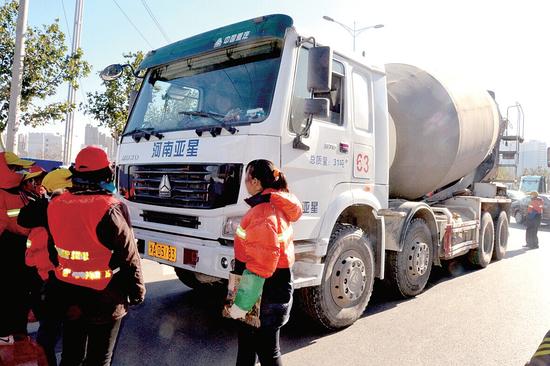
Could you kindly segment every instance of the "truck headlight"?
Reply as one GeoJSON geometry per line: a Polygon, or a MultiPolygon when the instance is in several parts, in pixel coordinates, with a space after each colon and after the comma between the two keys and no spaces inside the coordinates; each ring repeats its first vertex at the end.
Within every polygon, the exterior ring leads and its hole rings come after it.
{"type": "Polygon", "coordinates": [[[225,221],[223,229],[223,234],[224,236],[233,237],[239,225],[242,218],[242,216],[238,216],[234,217],[230,217],[225,221]]]}

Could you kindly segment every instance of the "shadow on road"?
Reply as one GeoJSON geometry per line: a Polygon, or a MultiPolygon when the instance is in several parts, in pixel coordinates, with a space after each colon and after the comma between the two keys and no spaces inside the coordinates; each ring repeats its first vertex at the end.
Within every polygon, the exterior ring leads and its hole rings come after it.
{"type": "MultiPolygon", "coordinates": [[[[156,366],[175,365],[231,365],[235,363],[237,348],[237,322],[221,317],[221,311],[225,291],[207,291],[189,290],[177,280],[147,283],[147,301],[130,312],[125,321],[120,335],[113,365],[152,365],[156,366]]],[[[292,313],[290,322],[285,326],[281,337],[282,351],[285,353],[308,346],[328,333],[317,326],[295,306],[292,313]]]]}
{"type": "MultiPolygon", "coordinates": [[[[230,365],[235,363],[237,347],[237,329],[234,321],[222,318],[221,313],[224,291],[206,291],[190,290],[177,280],[147,283],[147,299],[145,303],[131,310],[123,325],[115,354],[114,365],[152,365],[156,366],[181,365],[230,365]]],[[[333,333],[321,328],[302,312],[297,303],[293,309],[290,322],[283,329],[281,337],[282,352],[286,353],[303,348],[315,343],[319,339],[333,333]]],[[[409,299],[400,299],[379,280],[375,285],[375,289],[364,317],[388,310],[409,299]]],[[[431,287],[438,283],[453,278],[449,274],[439,273],[435,270],[427,286],[431,287]]]]}

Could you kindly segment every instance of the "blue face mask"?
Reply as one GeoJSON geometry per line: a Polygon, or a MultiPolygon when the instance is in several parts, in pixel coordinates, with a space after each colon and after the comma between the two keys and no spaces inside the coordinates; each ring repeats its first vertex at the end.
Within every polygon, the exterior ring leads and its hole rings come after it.
{"type": "Polygon", "coordinates": [[[102,189],[114,194],[116,194],[117,190],[114,184],[114,182],[108,182],[110,183],[104,182],[100,182],[100,186],[102,189]]]}

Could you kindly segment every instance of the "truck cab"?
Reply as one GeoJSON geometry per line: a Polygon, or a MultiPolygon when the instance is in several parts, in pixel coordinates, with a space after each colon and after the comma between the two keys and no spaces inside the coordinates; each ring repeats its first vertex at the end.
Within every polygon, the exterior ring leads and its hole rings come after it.
{"type": "Polygon", "coordinates": [[[545,176],[531,175],[525,175],[521,176],[519,190],[528,193],[534,191],[540,193],[547,193],[547,184],[545,176]]]}
{"type": "MultiPolygon", "coordinates": [[[[250,20],[181,41],[150,53],[139,67],[145,76],[122,137],[118,157],[118,183],[121,192],[131,209],[134,228],[145,257],[188,271],[200,273],[202,278],[227,278],[232,258],[232,241],[235,228],[247,208],[243,201],[246,196],[243,171],[245,165],[253,159],[264,158],[274,161],[288,177],[293,192],[302,200],[305,215],[294,227],[294,238],[298,253],[320,246],[326,247],[334,219],[322,213],[342,211],[329,205],[349,205],[351,201],[366,202],[377,210],[387,202],[387,174],[376,174],[376,170],[387,171],[383,161],[374,161],[376,120],[381,120],[381,135],[386,135],[386,113],[383,108],[386,93],[384,75],[381,69],[365,67],[335,53],[331,59],[331,77],[329,89],[312,92],[308,85],[309,54],[314,41],[299,37],[287,16],[275,15],[250,20]],[[304,110],[309,99],[323,99],[329,104],[325,116],[312,116],[304,110]],[[348,202],[333,199],[345,191],[348,202]],[[293,146],[299,133],[301,146],[293,146]],[[353,101],[348,95],[362,95],[353,101]]],[[[305,275],[297,273],[296,286],[314,282],[315,269],[304,269],[305,275]]],[[[381,142],[380,149],[388,149],[381,142]]]]}

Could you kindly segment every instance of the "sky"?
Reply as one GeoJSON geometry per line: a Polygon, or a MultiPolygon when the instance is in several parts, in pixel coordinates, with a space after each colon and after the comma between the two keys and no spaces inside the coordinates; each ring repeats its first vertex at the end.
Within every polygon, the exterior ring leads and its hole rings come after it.
{"type": "MultiPolygon", "coordinates": [[[[233,1],[207,0],[84,0],[81,46],[85,58],[93,67],[89,76],[81,81],[81,88],[77,93],[77,103],[83,102],[85,93],[103,89],[98,74],[108,64],[123,62],[122,53],[139,50],[148,51],[208,30],[266,14],[281,13],[291,16],[298,31],[304,35],[311,35],[341,51],[352,53],[353,38],[343,27],[321,18],[326,15],[353,28],[354,21],[357,29],[376,24],[384,24],[383,28],[367,30],[356,37],[356,49],[358,53],[365,52],[365,60],[369,63],[403,62],[421,66],[451,70],[495,92],[501,111],[505,116],[508,109],[512,129],[516,128],[518,116],[510,106],[520,103],[525,116],[525,138],[543,141],[550,145],[550,119],[548,114],[550,77],[550,53],[548,43],[550,32],[550,3],[544,0],[463,0],[459,1],[435,0],[338,0],[237,0],[233,1]],[[144,6],[144,2],[149,6],[162,31],[156,25],[144,6]]],[[[37,26],[59,19],[62,30],[72,36],[76,0],[29,0],[28,26],[37,26]]],[[[78,112],[75,119],[75,148],[83,141],[84,125],[94,121],[78,112]]],[[[56,98],[63,101],[67,96],[67,88],[60,88],[56,98]]],[[[63,124],[45,130],[64,132],[63,124]]],[[[66,40],[70,50],[71,38],[66,40]]]]}

